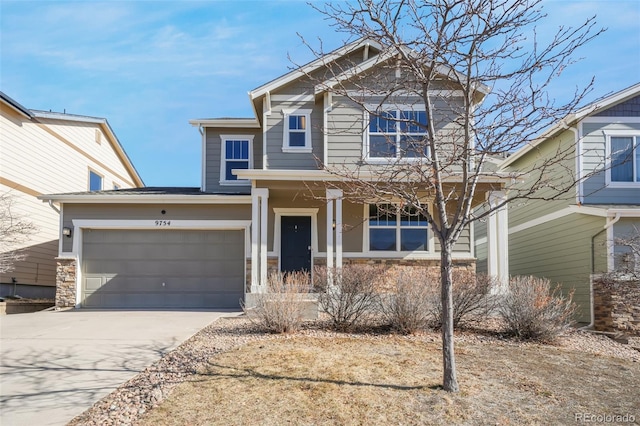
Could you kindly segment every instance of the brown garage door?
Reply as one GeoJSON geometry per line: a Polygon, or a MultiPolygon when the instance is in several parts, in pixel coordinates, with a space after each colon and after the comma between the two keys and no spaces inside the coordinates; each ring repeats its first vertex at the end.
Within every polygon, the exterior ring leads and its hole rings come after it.
{"type": "Polygon", "coordinates": [[[83,230],[82,270],[83,276],[82,307],[97,308],[238,308],[244,293],[244,231],[234,230],[197,231],[173,230],[83,230]]]}

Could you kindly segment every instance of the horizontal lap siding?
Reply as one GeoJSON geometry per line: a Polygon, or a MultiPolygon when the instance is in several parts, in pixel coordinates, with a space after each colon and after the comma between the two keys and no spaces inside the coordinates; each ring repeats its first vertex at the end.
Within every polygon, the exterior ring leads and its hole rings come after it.
{"type": "Polygon", "coordinates": [[[267,168],[272,169],[292,169],[311,170],[318,169],[318,161],[323,161],[324,152],[323,145],[323,109],[322,98],[320,97],[318,102],[301,103],[281,102],[272,102],[272,110],[271,114],[267,115],[267,168]],[[297,109],[311,109],[311,141],[312,153],[283,152],[284,128],[284,117],[283,110],[295,110],[297,109]]]}
{"type": "MultiPolygon", "coordinates": [[[[539,178],[541,164],[556,156],[558,152],[562,152],[564,157],[561,163],[551,166],[545,171],[543,179],[551,182],[555,185],[566,185],[574,181],[575,167],[575,139],[572,132],[566,131],[559,136],[532,150],[526,156],[509,166],[506,172],[523,172],[527,173],[522,183],[518,183],[516,187],[527,187],[535,180],[539,178]]],[[[512,228],[548,214],[550,214],[576,204],[575,189],[571,189],[566,193],[559,195],[556,189],[545,187],[535,193],[534,197],[557,197],[553,200],[525,199],[515,200],[508,205],[509,227],[512,228]]]]}
{"type": "Polygon", "coordinates": [[[1,283],[11,282],[11,277],[15,277],[18,283],[55,286],[55,258],[58,253],[59,216],[55,211],[36,197],[45,194],[87,191],[89,168],[102,175],[104,189],[112,189],[115,183],[122,188],[130,187],[133,181],[99,124],[72,121],[43,119],[28,120],[2,104],[0,111],[0,151],[0,176],[8,184],[0,186],[0,191],[13,197],[15,202],[13,210],[38,228],[23,245],[16,247],[25,249],[26,259],[16,264],[16,270],[0,276],[1,283]],[[100,135],[100,143],[96,143],[96,130],[100,135]]]}
{"type": "MultiPolygon", "coordinates": [[[[561,283],[565,292],[575,287],[574,301],[579,305],[578,320],[582,322],[588,322],[590,318],[589,278],[591,273],[591,249],[592,237],[603,229],[604,218],[574,214],[515,233],[510,233],[509,238],[510,260],[509,258],[510,275],[531,275],[547,278],[555,283],[561,283]]],[[[600,252],[596,246],[596,251],[600,252]]]]}
{"type": "Polygon", "coordinates": [[[259,130],[253,129],[234,129],[206,128],[205,154],[205,188],[207,192],[222,193],[250,193],[250,184],[237,186],[233,185],[229,186],[220,184],[221,155],[222,151],[221,142],[221,135],[254,135],[252,148],[253,168],[259,169],[262,168],[262,134],[259,130]]]}
{"type": "Polygon", "coordinates": [[[583,166],[586,173],[597,173],[585,180],[583,186],[584,204],[640,204],[640,186],[633,188],[616,188],[606,187],[605,159],[607,155],[605,150],[606,144],[605,132],[609,130],[622,131],[629,131],[631,135],[640,133],[640,123],[583,123],[583,166]]]}

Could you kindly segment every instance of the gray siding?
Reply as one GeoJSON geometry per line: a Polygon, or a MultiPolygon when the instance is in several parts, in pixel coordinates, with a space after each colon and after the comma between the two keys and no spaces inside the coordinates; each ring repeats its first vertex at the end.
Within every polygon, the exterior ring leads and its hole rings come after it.
{"type": "Polygon", "coordinates": [[[626,101],[616,105],[606,110],[596,114],[593,116],[602,117],[636,117],[640,116],[640,96],[636,96],[626,101]]]}
{"type": "Polygon", "coordinates": [[[296,169],[309,170],[318,169],[318,161],[322,161],[324,149],[323,146],[323,102],[321,97],[316,102],[310,103],[272,102],[272,113],[267,116],[267,169],[296,169]],[[311,115],[311,141],[312,153],[307,153],[283,152],[284,128],[284,115],[283,110],[295,110],[297,109],[305,109],[312,110],[311,115]]]}
{"type": "Polygon", "coordinates": [[[606,157],[606,141],[605,132],[609,130],[622,131],[629,131],[631,135],[640,133],[640,123],[587,123],[583,123],[583,167],[586,173],[596,173],[585,180],[583,186],[584,204],[640,204],[640,184],[634,188],[613,188],[606,185],[605,161],[606,157]]]}
{"type": "MultiPolygon", "coordinates": [[[[328,150],[328,166],[333,167],[355,167],[361,163],[365,156],[363,149],[366,128],[368,124],[364,122],[364,110],[353,101],[343,96],[334,96],[332,110],[328,113],[327,128],[328,150]]],[[[453,123],[456,117],[455,109],[458,105],[453,99],[446,99],[435,97],[434,101],[434,124],[441,147],[460,142],[455,140],[458,134],[457,125],[453,123]]],[[[416,109],[420,109],[422,104],[418,98],[405,98],[392,101],[402,105],[411,104],[415,105],[416,109]]],[[[366,100],[376,105],[383,102],[382,98],[373,97],[366,100]]],[[[393,104],[385,100],[384,105],[393,104]]]]}
{"type": "Polygon", "coordinates": [[[253,168],[258,169],[262,168],[262,151],[263,147],[262,140],[262,132],[258,129],[235,129],[213,128],[206,128],[205,165],[205,178],[206,192],[219,193],[250,193],[251,188],[250,184],[241,186],[229,185],[220,185],[220,179],[221,157],[221,135],[254,135],[252,148],[253,168]]]}
{"type": "MultiPolygon", "coordinates": [[[[251,205],[195,205],[131,204],[65,204],[63,212],[63,227],[73,227],[72,220],[77,219],[143,220],[251,220],[251,205]],[[160,213],[165,209],[165,214],[160,213]]],[[[72,238],[63,238],[63,252],[72,252],[73,234],[72,238]]]]}

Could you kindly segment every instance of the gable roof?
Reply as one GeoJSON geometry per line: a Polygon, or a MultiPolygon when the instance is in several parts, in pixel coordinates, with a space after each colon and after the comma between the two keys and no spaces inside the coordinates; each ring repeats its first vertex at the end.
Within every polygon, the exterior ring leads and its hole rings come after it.
{"type": "Polygon", "coordinates": [[[368,45],[372,46],[378,50],[382,50],[382,46],[376,41],[366,38],[360,38],[312,61],[288,73],[268,82],[261,86],[249,92],[250,99],[253,101],[269,92],[277,89],[299,78],[320,68],[328,63],[332,62],[360,48],[368,45]]]}
{"type": "Polygon", "coordinates": [[[599,113],[640,94],[640,82],[629,87],[609,95],[607,95],[578,110],[574,113],[569,114],[546,130],[533,142],[526,145],[505,159],[500,168],[506,167],[521,158],[532,150],[560,132],[566,130],[569,126],[573,126],[585,118],[599,113]]]}
{"type": "Polygon", "coordinates": [[[30,110],[34,118],[68,121],[97,124],[103,129],[110,141],[117,155],[131,176],[136,186],[144,187],[144,183],[138,172],[110,125],[106,118],[79,115],[37,110],[30,110]]]}
{"type": "Polygon", "coordinates": [[[22,115],[29,119],[33,117],[32,113],[25,107],[4,93],[4,92],[0,91],[0,100],[7,105],[22,115]]]}

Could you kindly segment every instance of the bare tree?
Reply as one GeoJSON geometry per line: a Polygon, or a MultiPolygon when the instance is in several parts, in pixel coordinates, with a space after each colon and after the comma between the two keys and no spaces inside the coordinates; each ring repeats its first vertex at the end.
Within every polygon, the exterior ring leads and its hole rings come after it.
{"type": "Polygon", "coordinates": [[[614,242],[616,247],[617,246],[623,249],[616,255],[616,272],[632,275],[635,277],[640,277],[640,229],[633,225],[633,231],[632,231],[626,235],[616,238],[614,242]]]}
{"type": "MultiPolygon", "coordinates": [[[[352,37],[369,39],[379,50],[373,59],[327,63],[328,75],[308,74],[317,87],[332,92],[334,105],[360,108],[369,116],[348,131],[355,133],[370,132],[384,134],[390,129],[402,135],[369,137],[369,154],[379,149],[378,157],[389,157],[383,164],[364,161],[357,164],[326,164],[324,168],[343,179],[339,185],[345,192],[345,197],[366,203],[389,203],[391,199],[403,213],[426,218],[440,244],[443,356],[443,389],[453,392],[459,391],[455,364],[452,307],[452,248],[470,224],[517,199],[557,199],[574,187],[577,177],[567,161],[574,154],[572,150],[559,151],[521,172],[533,178],[530,186],[510,185],[498,202],[487,204],[483,197],[487,191],[504,189],[516,176],[504,176],[488,170],[489,157],[502,156],[536,140],[542,130],[575,109],[591,89],[592,81],[577,89],[568,101],[559,103],[548,92],[551,83],[573,61],[575,51],[600,33],[592,18],[574,28],[561,26],[554,34],[537,34],[535,26],[545,17],[539,0],[357,0],[311,6],[323,14],[335,29],[352,37]],[[389,104],[410,105],[413,112],[387,110],[389,104]],[[473,210],[484,202],[484,209],[473,210]],[[367,68],[367,61],[376,63],[367,68]]],[[[304,41],[317,58],[324,58],[324,51],[304,41]]]]}
{"type": "Polygon", "coordinates": [[[24,259],[24,253],[20,250],[20,246],[27,241],[36,229],[34,224],[27,220],[15,214],[12,209],[15,202],[14,198],[8,193],[0,194],[0,273],[6,273],[12,271],[16,262],[24,259]]]}

